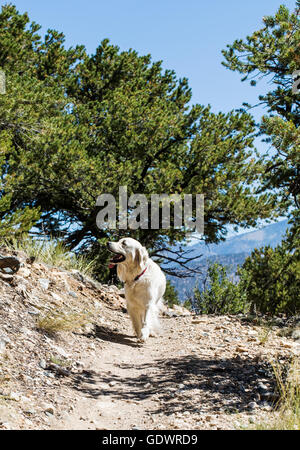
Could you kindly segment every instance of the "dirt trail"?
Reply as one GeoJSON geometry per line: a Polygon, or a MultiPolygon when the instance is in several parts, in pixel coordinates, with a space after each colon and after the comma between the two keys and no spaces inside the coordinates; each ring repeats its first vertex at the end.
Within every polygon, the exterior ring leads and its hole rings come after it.
{"type": "Polygon", "coordinates": [[[251,423],[264,420],[271,411],[271,405],[274,398],[274,385],[270,368],[267,362],[270,356],[284,358],[293,345],[280,341],[276,336],[262,346],[258,338],[258,331],[253,326],[231,317],[182,317],[162,319],[163,335],[149,340],[145,345],[139,345],[131,334],[131,328],[127,316],[123,315],[123,324],[129,333],[99,328],[95,335],[102,349],[82,360],[85,368],[79,377],[75,377],[66,386],[66,393],[77,400],[71,412],[66,413],[49,423],[49,428],[64,429],[233,429],[247,426],[251,423]]]}
{"type": "Polygon", "coordinates": [[[266,329],[241,316],[193,316],[185,308],[166,309],[162,319],[162,335],[139,345],[133,335],[122,292],[114,286],[102,285],[76,271],[68,271],[37,262],[29,261],[26,254],[17,253],[22,265],[17,274],[0,274],[0,429],[180,429],[223,429],[248,428],[272,415],[272,405],[276,399],[274,379],[270,363],[272,359],[284,364],[289,359],[300,353],[299,326],[293,337],[282,337],[281,327],[288,328],[280,318],[279,324],[266,329]],[[61,324],[61,320],[71,320],[71,328],[51,333],[39,319],[49,317],[52,325],[61,324]]]}

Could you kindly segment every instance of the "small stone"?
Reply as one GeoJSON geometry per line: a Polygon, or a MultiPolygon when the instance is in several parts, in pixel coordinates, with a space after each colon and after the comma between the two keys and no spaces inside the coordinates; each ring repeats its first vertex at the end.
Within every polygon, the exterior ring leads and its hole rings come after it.
{"type": "Polygon", "coordinates": [[[0,338],[0,354],[4,352],[6,348],[6,341],[4,339],[0,338]]]}
{"type": "Polygon", "coordinates": [[[27,418],[24,419],[24,424],[28,426],[29,426],[33,425],[32,421],[27,418]]]}
{"type": "Polygon", "coordinates": [[[295,329],[292,333],[291,337],[295,340],[300,340],[300,329],[295,329]]]}
{"type": "Polygon", "coordinates": [[[50,280],[43,278],[39,278],[38,281],[41,286],[44,290],[47,290],[49,288],[50,280]]]}
{"type": "Polygon", "coordinates": [[[112,387],[116,385],[118,383],[115,381],[110,381],[109,384],[110,387],[112,387]]]}
{"type": "Polygon", "coordinates": [[[68,376],[70,375],[70,371],[62,367],[57,364],[53,363],[51,363],[48,367],[48,369],[52,371],[58,373],[56,374],[64,376],[68,376]]]}
{"type": "Polygon", "coordinates": [[[55,407],[54,409],[53,405],[49,404],[48,405],[44,405],[44,412],[49,414],[54,415],[55,413],[55,407]]]}
{"type": "Polygon", "coordinates": [[[260,382],[259,382],[257,386],[259,391],[262,393],[264,393],[268,392],[269,389],[268,388],[264,383],[260,382]]]}
{"type": "Polygon", "coordinates": [[[74,298],[78,298],[78,295],[73,291],[69,291],[68,294],[74,298]]]}
{"type": "Polygon", "coordinates": [[[45,359],[41,359],[39,362],[39,366],[43,369],[46,369],[47,365],[46,361],[45,359]]]}
{"type": "Polygon", "coordinates": [[[245,348],[238,346],[236,347],[236,351],[240,353],[246,352],[249,351],[245,348]]]}
{"type": "Polygon", "coordinates": [[[52,346],[55,351],[65,358],[69,358],[71,355],[68,353],[61,347],[54,345],[52,346]]]}
{"type": "Polygon", "coordinates": [[[39,315],[39,313],[40,313],[38,309],[34,308],[30,308],[32,309],[28,310],[28,313],[32,315],[39,315]]]}
{"type": "Polygon", "coordinates": [[[258,408],[258,406],[256,402],[253,401],[248,404],[248,408],[252,410],[258,408]]]}
{"type": "Polygon", "coordinates": [[[37,412],[33,409],[28,409],[24,411],[24,414],[29,415],[35,415],[36,413],[37,412]]]}
{"type": "Polygon", "coordinates": [[[18,275],[23,276],[21,277],[27,278],[31,275],[31,271],[27,268],[25,267],[21,267],[23,268],[19,269],[18,275]]]}
{"type": "Polygon", "coordinates": [[[62,300],[62,299],[59,295],[54,292],[51,292],[51,295],[54,299],[55,300],[58,302],[61,302],[62,300]]]}
{"type": "Polygon", "coordinates": [[[281,341],[281,343],[280,343],[282,347],[287,348],[291,348],[294,346],[290,343],[289,343],[281,341]]]}
{"type": "Polygon", "coordinates": [[[20,395],[18,394],[19,393],[11,392],[9,396],[10,400],[13,400],[17,402],[20,401],[20,395]]]}

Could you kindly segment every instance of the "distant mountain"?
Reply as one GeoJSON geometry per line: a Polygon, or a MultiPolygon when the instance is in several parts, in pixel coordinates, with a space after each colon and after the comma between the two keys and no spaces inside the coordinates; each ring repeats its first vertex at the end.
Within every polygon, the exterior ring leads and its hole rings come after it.
{"type": "Polygon", "coordinates": [[[238,265],[242,265],[246,257],[256,248],[268,245],[274,247],[280,243],[288,227],[287,220],[283,220],[260,229],[250,232],[234,236],[219,244],[214,244],[206,245],[200,242],[188,247],[191,251],[189,256],[203,255],[202,257],[190,264],[190,267],[200,266],[203,271],[201,275],[187,278],[179,278],[171,276],[167,276],[175,287],[179,295],[180,300],[184,301],[193,290],[196,285],[201,289],[202,283],[206,276],[207,270],[210,264],[216,262],[229,267],[229,274],[234,277],[238,265]]]}

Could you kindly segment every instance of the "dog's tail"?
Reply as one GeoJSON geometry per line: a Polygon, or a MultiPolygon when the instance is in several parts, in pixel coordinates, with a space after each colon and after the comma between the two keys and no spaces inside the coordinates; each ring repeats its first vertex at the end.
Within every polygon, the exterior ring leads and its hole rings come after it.
{"type": "Polygon", "coordinates": [[[163,297],[162,297],[158,300],[157,304],[158,312],[159,313],[164,310],[164,308],[165,306],[163,297]]]}

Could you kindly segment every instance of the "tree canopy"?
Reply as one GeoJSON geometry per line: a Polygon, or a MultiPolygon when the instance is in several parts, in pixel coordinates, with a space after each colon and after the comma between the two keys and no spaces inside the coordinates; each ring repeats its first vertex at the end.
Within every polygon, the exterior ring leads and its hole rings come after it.
{"type": "Polygon", "coordinates": [[[263,17],[264,26],[245,39],[239,39],[222,52],[225,58],[224,65],[230,69],[246,75],[241,80],[249,80],[253,86],[266,76],[271,83],[273,90],[259,96],[259,103],[266,106],[268,114],[264,115],[259,126],[259,131],[271,145],[264,161],[265,169],[262,179],[261,192],[270,189],[276,189],[278,194],[278,201],[287,213],[292,206],[296,219],[299,214],[300,200],[300,89],[292,89],[295,81],[293,76],[300,67],[300,2],[297,0],[295,11],[291,12],[284,6],[280,6],[275,15],[263,17]]]}
{"type": "MultiPolygon", "coordinates": [[[[162,250],[176,242],[185,240],[185,229],[135,230],[101,230],[96,226],[97,198],[101,193],[112,193],[117,200],[119,186],[127,186],[128,194],[143,193],[149,197],[152,193],[205,194],[204,238],[206,242],[217,242],[225,237],[227,225],[247,227],[255,225],[259,219],[269,218],[281,213],[285,205],[278,205],[275,195],[269,191],[259,191],[258,186],[266,182],[264,163],[255,151],[253,143],[256,131],[254,119],[246,111],[236,111],[213,113],[209,105],[191,105],[192,93],[186,78],[178,79],[173,70],[163,70],[161,61],[153,62],[150,55],[141,56],[134,50],[123,51],[104,38],[93,55],[88,55],[83,45],[65,49],[63,33],[49,29],[43,38],[39,34],[40,26],[31,21],[26,13],[21,15],[13,5],[2,6],[0,17],[0,68],[5,71],[7,83],[6,94],[0,94],[0,135],[1,185],[0,214],[1,234],[16,234],[28,231],[62,238],[67,247],[98,255],[101,244],[117,235],[128,234],[140,240],[155,254],[160,255],[162,250]]],[[[233,50],[229,50],[228,61],[234,60],[233,50]]],[[[296,131],[290,127],[290,137],[296,131]]],[[[291,121],[288,115],[281,120],[291,121]]],[[[265,123],[269,130],[273,123],[265,123]]]]}

